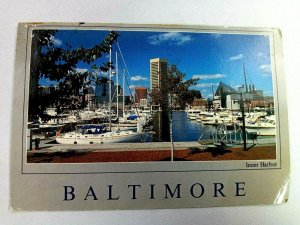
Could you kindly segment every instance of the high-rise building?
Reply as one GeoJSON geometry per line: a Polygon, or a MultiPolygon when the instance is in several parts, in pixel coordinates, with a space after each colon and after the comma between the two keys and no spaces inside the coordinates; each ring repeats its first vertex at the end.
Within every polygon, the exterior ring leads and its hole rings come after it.
{"type": "MultiPolygon", "coordinates": [[[[106,83],[101,83],[96,85],[95,90],[95,99],[96,103],[101,104],[107,104],[109,101],[109,84],[108,82],[106,83]]],[[[112,86],[111,93],[112,99],[114,96],[115,90],[116,88],[116,84],[115,86],[113,81],[112,80],[112,86]]]]}
{"type": "Polygon", "coordinates": [[[89,103],[93,101],[95,94],[94,88],[92,87],[88,87],[84,92],[84,96],[85,102],[89,103]]]}
{"type": "Polygon", "coordinates": [[[109,84],[108,83],[104,83],[102,84],[97,84],[95,90],[95,99],[96,103],[102,104],[104,103],[108,103],[109,99],[108,88],[109,88],[109,84]]]}
{"type": "Polygon", "coordinates": [[[141,101],[142,99],[144,104],[144,99],[148,100],[147,99],[147,88],[145,87],[136,87],[135,90],[135,103],[138,103],[136,104],[141,105],[141,101]]]}
{"type": "Polygon", "coordinates": [[[168,70],[167,60],[159,58],[153,58],[155,59],[150,59],[150,90],[158,88],[162,87],[161,86],[161,77],[164,77],[162,76],[167,75],[167,68],[168,70]]]}

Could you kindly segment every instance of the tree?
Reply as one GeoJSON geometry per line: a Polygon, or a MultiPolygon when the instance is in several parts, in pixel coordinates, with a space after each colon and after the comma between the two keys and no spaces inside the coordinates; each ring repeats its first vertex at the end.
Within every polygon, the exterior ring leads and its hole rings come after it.
{"type": "Polygon", "coordinates": [[[161,88],[153,89],[150,94],[151,100],[151,104],[155,105],[159,105],[163,108],[161,109],[167,111],[173,110],[177,108],[180,109],[184,109],[187,104],[191,104],[195,97],[201,98],[201,93],[197,90],[190,90],[190,88],[197,83],[198,79],[194,79],[184,80],[185,74],[179,71],[176,65],[171,65],[168,69],[166,76],[161,76],[161,88]],[[172,104],[170,105],[168,100],[168,96],[172,97],[172,104]]]}
{"type": "Polygon", "coordinates": [[[83,89],[93,82],[95,83],[100,82],[95,74],[95,71],[102,71],[106,72],[113,67],[111,62],[107,62],[100,66],[92,65],[93,71],[80,72],[76,70],[76,65],[81,61],[89,65],[90,65],[104,54],[109,52],[112,45],[118,38],[118,33],[110,31],[103,41],[90,48],[84,48],[81,46],[73,50],[70,44],[66,43],[64,48],[56,46],[53,41],[57,30],[34,30],[32,34],[31,56],[30,75],[30,85],[29,108],[29,116],[41,115],[45,108],[50,105],[55,105],[59,107],[62,107],[66,105],[76,108],[81,106],[75,103],[79,101],[69,99],[79,94],[79,90],[83,89]],[[58,82],[59,89],[53,90],[51,94],[43,94],[38,91],[38,80],[43,77],[58,82]],[[73,105],[69,103],[73,101],[73,105]]]}
{"type": "Polygon", "coordinates": [[[194,79],[184,80],[185,74],[179,71],[176,65],[171,65],[168,69],[167,74],[161,77],[161,88],[153,89],[150,94],[151,100],[151,105],[160,105],[163,111],[167,112],[169,116],[170,141],[171,143],[171,161],[173,161],[173,156],[174,150],[172,129],[173,123],[173,111],[178,108],[183,110],[187,104],[191,104],[195,97],[201,97],[201,92],[194,90],[190,90],[190,87],[197,83],[198,79],[194,79]]]}

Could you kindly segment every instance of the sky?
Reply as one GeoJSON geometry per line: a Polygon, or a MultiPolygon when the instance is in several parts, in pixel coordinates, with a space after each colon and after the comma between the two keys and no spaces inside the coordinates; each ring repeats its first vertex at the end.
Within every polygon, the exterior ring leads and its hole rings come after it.
{"type": "MultiPolygon", "coordinates": [[[[171,32],[136,31],[117,31],[119,34],[118,41],[124,60],[123,62],[119,52],[118,61],[119,73],[122,74],[125,61],[129,74],[127,80],[131,87],[142,86],[150,88],[150,58],[162,58],[167,59],[169,65],[175,64],[179,70],[185,74],[185,79],[195,78],[199,78],[198,84],[191,89],[200,90],[204,97],[212,97],[212,85],[215,91],[218,85],[221,81],[235,88],[240,87],[244,82],[243,63],[245,66],[247,84],[254,84],[256,89],[263,90],[265,96],[273,96],[271,64],[270,53],[270,41],[268,35],[209,33],[171,32]]],[[[81,46],[89,48],[102,41],[109,31],[89,30],[58,30],[52,40],[55,46],[64,48],[68,42],[74,49],[81,46]]],[[[79,61],[76,68],[80,71],[90,70],[92,67],[79,61]]],[[[98,65],[109,60],[109,56],[107,54],[94,62],[98,65]]],[[[113,46],[113,62],[115,62],[115,52],[118,51],[118,47],[115,43],[113,46]]],[[[44,79],[40,80],[41,85],[56,84],[44,79]]]]}

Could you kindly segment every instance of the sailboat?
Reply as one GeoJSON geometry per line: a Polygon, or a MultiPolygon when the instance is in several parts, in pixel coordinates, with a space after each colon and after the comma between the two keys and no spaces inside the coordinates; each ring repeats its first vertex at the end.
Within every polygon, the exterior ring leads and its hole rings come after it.
{"type": "Polygon", "coordinates": [[[89,125],[83,125],[79,127],[76,131],[70,132],[65,133],[57,132],[56,138],[56,142],[60,144],[98,144],[113,143],[136,142],[143,142],[144,134],[139,127],[136,131],[128,130],[124,130],[116,129],[118,130],[109,131],[105,125],[101,124],[99,125],[91,124],[89,125]]]}
{"type": "MultiPolygon", "coordinates": [[[[111,82],[109,84],[109,126],[103,124],[99,125],[94,124],[90,124],[84,125],[77,127],[76,131],[64,133],[60,132],[62,131],[57,132],[56,138],[56,142],[60,144],[99,144],[112,143],[135,142],[142,142],[144,135],[141,124],[137,122],[137,127],[136,131],[131,130],[127,129],[121,129],[117,127],[114,129],[112,129],[112,123],[111,125],[112,120],[111,115],[112,117],[111,104],[112,99],[111,90],[111,82]]],[[[112,71],[110,67],[109,74],[110,82],[112,77],[112,71]]],[[[111,48],[110,50],[110,63],[111,61],[111,48]]],[[[118,73],[118,69],[116,69],[116,77],[118,73]]],[[[124,111],[124,104],[123,109],[124,111]]]]}

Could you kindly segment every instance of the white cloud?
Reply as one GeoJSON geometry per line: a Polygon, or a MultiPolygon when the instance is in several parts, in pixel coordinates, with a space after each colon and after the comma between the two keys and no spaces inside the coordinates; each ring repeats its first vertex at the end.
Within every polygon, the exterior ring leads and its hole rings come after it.
{"type": "Polygon", "coordinates": [[[200,88],[209,87],[213,87],[211,86],[216,85],[216,83],[199,83],[194,86],[200,88]]]}
{"type": "Polygon", "coordinates": [[[190,35],[186,35],[182,33],[174,32],[170,32],[168,33],[164,33],[157,35],[150,36],[149,39],[150,44],[155,45],[159,45],[164,42],[169,42],[170,44],[181,45],[182,45],[191,41],[192,41],[192,37],[190,35]]]}
{"type": "Polygon", "coordinates": [[[244,57],[243,54],[237,54],[239,55],[231,56],[229,59],[229,61],[236,61],[242,59],[244,57]]]}
{"type": "Polygon", "coordinates": [[[262,77],[271,77],[273,75],[270,73],[266,73],[262,74],[262,77]]]}
{"type": "Polygon", "coordinates": [[[83,73],[88,72],[88,69],[84,68],[77,68],[74,70],[78,73],[83,73]]]}
{"type": "Polygon", "coordinates": [[[134,89],[138,86],[136,85],[129,85],[129,86],[130,89],[134,89]]]}
{"type": "Polygon", "coordinates": [[[108,71],[104,72],[105,71],[96,70],[99,71],[100,75],[109,76],[109,72],[108,71]]]}
{"type": "Polygon", "coordinates": [[[202,74],[198,75],[193,75],[192,78],[193,79],[207,80],[210,79],[217,79],[226,77],[226,75],[224,74],[202,74]]]}
{"type": "Polygon", "coordinates": [[[271,65],[269,64],[264,64],[259,67],[259,68],[262,72],[267,73],[269,73],[270,75],[271,71],[271,65]]]}
{"type": "Polygon", "coordinates": [[[58,47],[62,45],[62,41],[54,36],[51,36],[50,39],[54,46],[58,47]]]}
{"type": "Polygon", "coordinates": [[[140,80],[144,81],[148,81],[148,78],[144,76],[136,75],[137,76],[132,76],[130,79],[133,81],[142,81],[140,80]]]}

